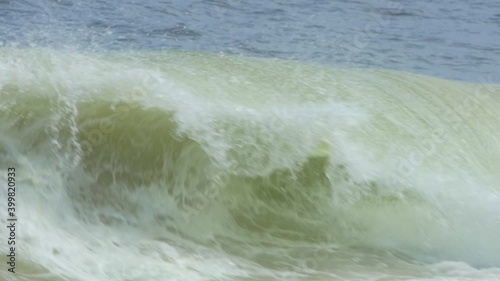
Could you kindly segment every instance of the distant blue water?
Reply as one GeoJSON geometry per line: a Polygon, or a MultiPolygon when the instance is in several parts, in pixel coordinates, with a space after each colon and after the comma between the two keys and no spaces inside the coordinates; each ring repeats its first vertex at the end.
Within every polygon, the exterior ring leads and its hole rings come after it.
{"type": "Polygon", "coordinates": [[[332,65],[343,65],[404,70],[446,78],[473,81],[488,80],[500,83],[500,1],[487,0],[403,1],[330,1],[280,0],[258,1],[224,0],[198,1],[193,0],[173,1],[151,0],[102,1],[40,0],[0,0],[0,44],[4,46],[48,46],[52,48],[77,48],[87,50],[144,50],[177,49],[233,53],[251,56],[283,58],[332,65]]]}

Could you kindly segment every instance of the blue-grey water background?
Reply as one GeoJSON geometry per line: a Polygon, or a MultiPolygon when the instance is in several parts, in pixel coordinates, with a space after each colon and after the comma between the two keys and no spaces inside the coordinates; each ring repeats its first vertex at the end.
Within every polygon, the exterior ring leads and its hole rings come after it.
{"type": "Polygon", "coordinates": [[[330,1],[326,0],[310,1],[247,1],[225,0],[197,1],[162,1],[158,0],[126,1],[109,0],[105,1],[35,0],[1,0],[0,5],[0,45],[82,49],[87,51],[100,50],[156,50],[175,49],[230,53],[252,56],[291,59],[322,64],[391,69],[415,72],[450,79],[473,81],[487,80],[500,82],[500,1],[489,0],[401,1],[330,1]]]}

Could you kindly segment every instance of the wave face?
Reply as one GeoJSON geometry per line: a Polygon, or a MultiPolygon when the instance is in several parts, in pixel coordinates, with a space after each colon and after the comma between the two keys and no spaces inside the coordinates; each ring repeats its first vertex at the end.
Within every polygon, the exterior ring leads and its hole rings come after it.
{"type": "MultiPolygon", "coordinates": [[[[500,87],[488,84],[469,84],[392,71],[333,68],[307,65],[296,62],[185,52],[83,54],[29,49],[0,49],[0,166],[3,171],[12,166],[18,170],[19,236],[22,277],[52,280],[313,280],[397,278],[494,278],[500,271],[500,87]]],[[[2,200],[0,209],[6,210],[6,200],[2,200]]],[[[6,182],[6,173],[1,173],[1,181],[6,182]]]]}

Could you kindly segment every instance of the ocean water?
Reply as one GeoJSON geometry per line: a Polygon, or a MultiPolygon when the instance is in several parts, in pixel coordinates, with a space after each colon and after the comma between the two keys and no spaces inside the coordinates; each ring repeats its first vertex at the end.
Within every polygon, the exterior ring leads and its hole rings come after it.
{"type": "Polygon", "coordinates": [[[21,1],[0,1],[0,171],[0,202],[1,280],[141,281],[158,280],[292,280],[500,280],[500,47],[500,2],[490,1],[237,1],[21,1]],[[16,274],[7,271],[7,199],[8,167],[16,168],[16,274]]]}

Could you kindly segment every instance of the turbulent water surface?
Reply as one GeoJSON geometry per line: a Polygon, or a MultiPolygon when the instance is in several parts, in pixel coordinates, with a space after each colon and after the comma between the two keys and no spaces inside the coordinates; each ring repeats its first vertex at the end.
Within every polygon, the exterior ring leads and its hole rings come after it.
{"type": "MultiPolygon", "coordinates": [[[[500,90],[498,74],[498,5],[491,3],[449,1],[444,8],[439,4],[414,4],[396,1],[367,3],[345,1],[308,3],[268,1],[257,4],[223,1],[164,3],[157,1],[134,2],[0,1],[0,110],[0,181],[7,183],[7,167],[17,168],[17,274],[10,274],[3,263],[0,280],[128,280],[500,280],[500,90]],[[435,19],[435,33],[446,29],[445,23],[459,21],[463,26],[433,42],[432,31],[418,24],[435,19]],[[375,15],[385,15],[376,34],[350,32],[353,26],[365,27],[375,15]],[[381,50],[395,46],[386,37],[394,33],[402,44],[415,44],[415,48],[395,47],[405,59],[381,50]],[[332,34],[344,38],[338,47],[319,44],[332,34]],[[366,45],[361,46],[356,34],[366,34],[366,45]],[[357,45],[346,54],[345,44],[357,45]],[[217,25],[223,15],[229,23],[217,25]],[[448,17],[439,17],[446,6],[448,17]],[[407,70],[420,74],[380,68],[407,70]],[[467,33],[478,37],[465,39],[467,33]],[[419,36],[408,35],[420,30],[419,36]]],[[[7,188],[1,188],[1,256],[7,255],[7,188]]]]}

